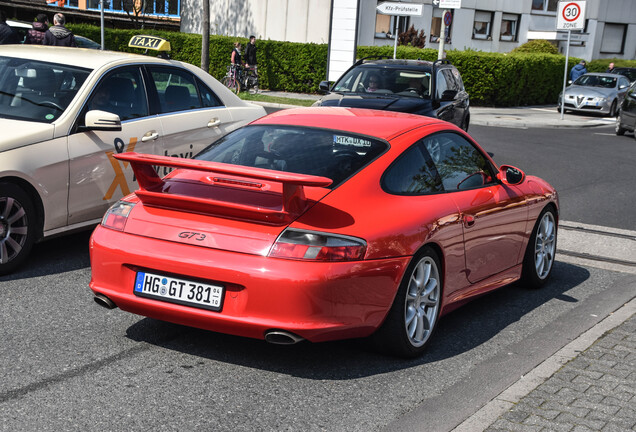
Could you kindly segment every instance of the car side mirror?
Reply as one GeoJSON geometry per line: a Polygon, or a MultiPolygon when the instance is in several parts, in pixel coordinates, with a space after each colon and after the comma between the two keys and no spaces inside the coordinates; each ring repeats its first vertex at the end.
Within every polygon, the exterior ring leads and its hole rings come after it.
{"type": "Polygon", "coordinates": [[[499,170],[497,177],[503,184],[512,185],[517,185],[521,183],[525,180],[525,173],[519,169],[513,166],[507,165],[502,165],[499,170]]]}
{"type": "Polygon", "coordinates": [[[324,94],[328,93],[330,89],[330,82],[328,81],[321,81],[319,84],[319,93],[324,94]]]}
{"type": "Polygon", "coordinates": [[[86,113],[85,118],[85,126],[81,129],[88,130],[115,131],[120,131],[122,130],[120,117],[116,114],[104,111],[96,110],[91,110],[86,113]]]}
{"type": "Polygon", "coordinates": [[[441,96],[441,100],[444,101],[449,101],[454,100],[457,95],[458,91],[454,90],[445,90],[442,94],[441,96]]]}

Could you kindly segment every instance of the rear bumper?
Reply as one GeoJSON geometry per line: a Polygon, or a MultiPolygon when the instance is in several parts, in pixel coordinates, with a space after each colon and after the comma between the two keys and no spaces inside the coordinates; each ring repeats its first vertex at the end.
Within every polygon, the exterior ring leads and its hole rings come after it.
{"type": "Polygon", "coordinates": [[[266,331],[274,329],[289,331],[313,342],[337,339],[368,336],[382,323],[390,307],[410,257],[343,263],[303,262],[236,253],[169,242],[131,235],[97,227],[91,238],[90,246],[92,273],[90,287],[93,292],[106,295],[122,310],[157,319],[194,327],[241,336],[263,339],[266,331]],[[225,289],[221,312],[217,312],[140,297],[133,294],[134,280],[138,269],[188,279],[203,279],[209,283],[223,285],[225,289]]]}

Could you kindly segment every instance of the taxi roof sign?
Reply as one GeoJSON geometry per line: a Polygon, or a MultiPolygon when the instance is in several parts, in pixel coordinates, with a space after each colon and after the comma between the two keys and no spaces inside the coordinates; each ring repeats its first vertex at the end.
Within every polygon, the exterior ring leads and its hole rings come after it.
{"type": "Polygon", "coordinates": [[[170,43],[166,40],[162,38],[154,36],[146,35],[136,35],[131,38],[129,42],[128,46],[131,47],[146,49],[150,49],[158,51],[171,51],[170,43]]]}

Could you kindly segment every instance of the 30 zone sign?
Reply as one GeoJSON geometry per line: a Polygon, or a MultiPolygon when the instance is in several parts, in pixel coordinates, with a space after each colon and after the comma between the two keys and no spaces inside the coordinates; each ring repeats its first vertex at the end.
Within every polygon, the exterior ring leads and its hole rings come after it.
{"type": "Polygon", "coordinates": [[[580,30],[584,29],[585,21],[585,1],[563,1],[559,3],[559,8],[557,16],[557,30],[580,30]]]}

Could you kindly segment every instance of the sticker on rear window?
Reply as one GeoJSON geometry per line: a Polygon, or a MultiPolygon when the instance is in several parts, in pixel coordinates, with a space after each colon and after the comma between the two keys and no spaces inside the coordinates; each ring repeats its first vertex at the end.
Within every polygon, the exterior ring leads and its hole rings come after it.
{"type": "Polygon", "coordinates": [[[334,135],[333,138],[334,144],[351,146],[360,147],[371,147],[372,144],[371,141],[360,138],[355,137],[347,136],[334,135]]]}

